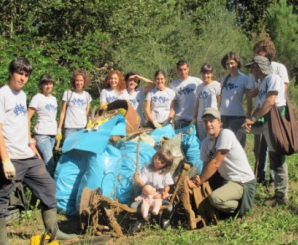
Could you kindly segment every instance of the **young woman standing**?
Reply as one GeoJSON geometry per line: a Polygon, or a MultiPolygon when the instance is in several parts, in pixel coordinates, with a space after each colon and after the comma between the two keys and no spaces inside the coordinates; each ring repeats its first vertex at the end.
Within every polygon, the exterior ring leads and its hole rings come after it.
{"type": "Polygon", "coordinates": [[[100,108],[102,109],[106,109],[108,104],[117,100],[129,100],[129,96],[126,89],[126,85],[123,74],[118,70],[111,70],[105,80],[105,88],[101,90],[100,97],[100,108]]]}
{"type": "Polygon", "coordinates": [[[39,152],[46,166],[47,171],[53,176],[55,168],[55,164],[53,156],[53,149],[55,142],[55,137],[57,133],[57,124],[56,120],[57,112],[57,101],[55,97],[51,95],[52,90],[54,85],[54,80],[50,74],[44,74],[40,77],[39,84],[40,93],[37,94],[31,99],[28,110],[28,121],[29,131],[30,133],[31,119],[35,112],[37,117],[36,122],[34,129],[34,137],[36,141],[36,145],[39,152]]]}
{"type": "Polygon", "coordinates": [[[201,75],[203,82],[203,83],[198,86],[196,93],[197,99],[192,123],[196,122],[198,139],[199,138],[201,142],[207,135],[206,131],[204,129],[202,119],[203,112],[205,108],[209,108],[210,107],[218,109],[220,101],[220,83],[216,81],[213,81],[213,68],[211,64],[205,63],[201,68],[201,75]]]}
{"type": "Polygon", "coordinates": [[[171,123],[175,113],[174,108],[174,102],[175,92],[171,89],[165,86],[167,78],[165,72],[161,70],[157,70],[155,74],[155,79],[156,87],[148,92],[146,99],[146,104],[145,111],[148,121],[148,126],[158,128],[171,123]]]}
{"type": "Polygon", "coordinates": [[[58,134],[56,139],[62,139],[62,125],[64,129],[64,135],[65,139],[72,133],[76,132],[86,127],[87,121],[88,116],[90,108],[90,103],[92,100],[91,95],[85,91],[90,82],[90,78],[86,72],[82,70],[74,71],[71,81],[71,85],[72,89],[64,92],[62,100],[62,108],[59,121],[58,128],[58,134]]]}
{"type": "Polygon", "coordinates": [[[151,80],[138,75],[137,74],[133,72],[128,72],[125,77],[126,85],[129,96],[129,100],[132,107],[137,111],[141,118],[141,125],[144,125],[145,121],[145,120],[143,112],[143,102],[146,95],[150,90],[154,88],[155,83],[151,81],[151,80]],[[139,89],[139,85],[141,80],[147,83],[147,86],[141,87],[139,89]]]}

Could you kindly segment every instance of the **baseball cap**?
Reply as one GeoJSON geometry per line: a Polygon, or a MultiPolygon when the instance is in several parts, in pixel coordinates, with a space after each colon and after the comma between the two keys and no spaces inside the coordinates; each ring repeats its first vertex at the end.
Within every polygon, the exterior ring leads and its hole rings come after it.
{"type": "Polygon", "coordinates": [[[250,68],[253,64],[258,64],[258,65],[261,70],[263,74],[268,75],[273,73],[273,72],[270,68],[270,62],[267,57],[261,56],[256,56],[252,59],[253,60],[245,65],[246,68],[250,68]]]}
{"type": "Polygon", "coordinates": [[[210,108],[205,108],[203,112],[202,118],[208,115],[211,115],[215,118],[220,120],[221,118],[220,112],[215,108],[209,107],[210,108]]]}

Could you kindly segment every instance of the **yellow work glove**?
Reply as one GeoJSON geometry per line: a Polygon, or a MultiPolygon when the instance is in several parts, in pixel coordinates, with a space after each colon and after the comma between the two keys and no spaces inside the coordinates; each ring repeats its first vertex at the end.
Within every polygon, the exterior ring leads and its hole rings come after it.
{"type": "Polygon", "coordinates": [[[94,125],[91,119],[89,119],[87,125],[86,129],[88,130],[92,127],[94,126],[94,125]]]}
{"type": "Polygon", "coordinates": [[[108,104],[106,103],[102,103],[104,104],[101,104],[100,108],[103,110],[106,110],[108,106],[108,104]]]}
{"type": "Polygon", "coordinates": [[[119,108],[121,109],[118,109],[118,114],[123,114],[121,115],[125,116],[127,111],[123,108],[119,108]]]}
{"type": "Polygon", "coordinates": [[[155,121],[154,120],[153,124],[155,128],[159,128],[163,126],[162,125],[158,123],[155,121]]]}
{"type": "Polygon", "coordinates": [[[5,174],[6,179],[11,179],[15,177],[16,176],[16,172],[15,168],[10,159],[11,158],[7,158],[2,161],[4,176],[5,174]]]}
{"type": "Polygon", "coordinates": [[[58,128],[56,138],[56,140],[61,140],[63,138],[62,133],[62,132],[61,128],[58,128]]]}

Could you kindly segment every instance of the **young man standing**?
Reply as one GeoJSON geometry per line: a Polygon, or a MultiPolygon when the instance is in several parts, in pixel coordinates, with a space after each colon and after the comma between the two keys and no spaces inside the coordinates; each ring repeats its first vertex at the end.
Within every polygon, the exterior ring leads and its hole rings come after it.
{"type": "Polygon", "coordinates": [[[180,77],[169,84],[169,88],[173,89],[175,92],[175,120],[174,124],[176,129],[184,127],[189,125],[193,119],[195,104],[196,106],[196,97],[195,93],[199,84],[203,83],[201,79],[195,77],[189,76],[189,67],[188,62],[184,60],[180,60],[177,64],[177,70],[180,77]]]}
{"type": "Polygon", "coordinates": [[[52,235],[51,239],[66,240],[74,238],[76,235],[68,235],[60,231],[57,224],[57,201],[55,195],[56,186],[53,180],[47,171],[44,164],[40,158],[35,146],[35,141],[31,139],[28,130],[27,108],[26,101],[26,96],[22,89],[27,82],[33,70],[32,66],[26,58],[21,57],[11,61],[9,68],[9,80],[7,85],[3,86],[0,90],[0,155],[2,162],[2,167],[0,170],[0,245],[8,245],[5,217],[9,214],[7,207],[9,200],[9,196],[19,183],[24,182],[32,191],[35,196],[41,200],[41,209],[43,222],[46,228],[52,235]]]}

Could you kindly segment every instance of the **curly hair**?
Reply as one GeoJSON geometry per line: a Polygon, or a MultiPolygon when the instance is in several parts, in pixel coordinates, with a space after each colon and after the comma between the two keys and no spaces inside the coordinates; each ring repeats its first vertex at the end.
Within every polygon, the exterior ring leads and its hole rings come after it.
{"type": "Polygon", "coordinates": [[[84,84],[83,88],[86,89],[88,86],[91,80],[90,76],[83,70],[78,70],[74,71],[72,76],[70,82],[72,88],[75,89],[75,87],[76,77],[80,75],[82,76],[84,80],[84,84]]]}
{"type": "Polygon", "coordinates": [[[267,57],[270,62],[274,60],[276,56],[276,49],[274,43],[268,38],[269,39],[264,39],[258,42],[254,45],[253,50],[255,54],[260,54],[260,52],[265,52],[265,57],[267,57]]]}
{"type": "Polygon", "coordinates": [[[154,159],[159,158],[161,162],[165,164],[163,168],[160,169],[160,173],[163,174],[165,174],[169,172],[170,171],[174,161],[174,157],[169,149],[159,149],[152,158],[152,161],[148,167],[152,172],[154,169],[154,159]]]}
{"type": "Polygon", "coordinates": [[[221,63],[222,67],[226,70],[227,69],[226,62],[227,60],[232,59],[236,61],[238,69],[240,69],[242,66],[242,61],[240,55],[237,53],[232,51],[228,53],[222,58],[221,63]]]}
{"type": "Polygon", "coordinates": [[[118,92],[122,91],[126,89],[126,85],[124,77],[122,73],[118,70],[111,70],[108,74],[105,80],[104,86],[106,87],[104,88],[111,88],[110,84],[110,80],[112,76],[112,75],[116,74],[118,77],[119,81],[116,89],[118,92]]]}

